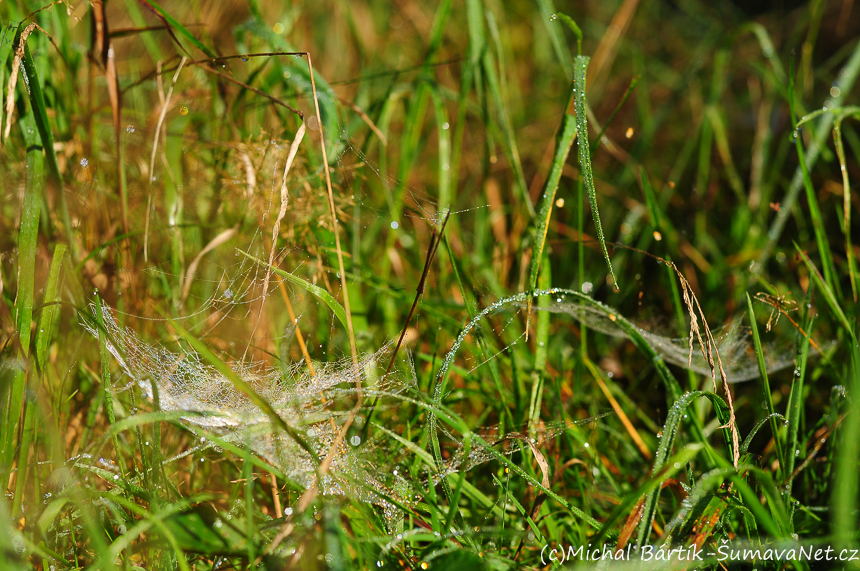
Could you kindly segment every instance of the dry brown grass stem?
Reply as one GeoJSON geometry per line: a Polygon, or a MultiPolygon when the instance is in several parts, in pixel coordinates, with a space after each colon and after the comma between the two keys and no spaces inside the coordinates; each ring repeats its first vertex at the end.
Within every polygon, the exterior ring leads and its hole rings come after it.
{"type": "Polygon", "coordinates": [[[379,139],[383,146],[387,146],[387,140],[385,136],[372,120],[358,105],[351,101],[338,97],[337,99],[343,104],[349,107],[358,114],[363,121],[374,133],[379,139]]]}
{"type": "MultiPolygon", "coordinates": [[[[295,326],[295,331],[296,339],[306,363],[310,376],[315,376],[315,370],[296,316],[285,287],[283,279],[279,278],[279,288],[291,321],[295,326]]],[[[325,402],[324,397],[322,402],[325,402]]]]}
{"type": "Polygon", "coordinates": [[[189,265],[184,278],[182,287],[181,304],[184,306],[190,291],[191,284],[199,263],[204,255],[230,240],[237,233],[239,229],[238,225],[223,231],[213,238],[197,255],[189,265]]]}
{"type": "MultiPolygon", "coordinates": [[[[299,147],[304,137],[306,130],[304,120],[300,125],[292,142],[291,142],[285,164],[280,191],[280,197],[281,201],[278,214],[272,228],[270,253],[266,270],[260,307],[254,327],[252,328],[252,332],[257,330],[264,310],[266,298],[271,277],[278,236],[280,232],[280,226],[288,208],[289,200],[289,194],[287,184],[288,174],[296,156],[299,147]]],[[[245,350],[246,355],[251,343],[251,338],[247,344],[245,350]]],[[[242,359],[244,362],[245,354],[242,359]]]]}
{"type": "MultiPolygon", "coordinates": [[[[315,83],[311,53],[304,53],[307,58],[317,122],[320,134],[320,144],[329,205],[333,228],[345,312],[353,366],[358,368],[358,358],[350,307],[348,290],[338,227],[338,222],[332,187],[323,127],[315,83]]],[[[356,375],[356,402],[347,416],[327,454],[319,466],[317,472],[318,480],[328,471],[329,467],[342,443],[345,436],[363,402],[363,395],[360,375],[356,375]]],[[[319,485],[315,484],[306,489],[297,502],[295,510],[275,537],[263,552],[267,554],[273,552],[281,542],[289,536],[295,528],[295,518],[302,514],[315,499],[319,492],[319,485]]]]}
{"type": "Polygon", "coordinates": [[[727,428],[731,431],[733,464],[737,468],[739,460],[739,436],[737,428],[733,400],[728,381],[717,347],[717,342],[710,329],[698,300],[695,295],[689,282],[673,262],[639,249],[621,244],[615,243],[608,243],[615,247],[627,249],[648,256],[666,265],[673,270],[680,282],[684,304],[690,316],[689,350],[688,365],[691,365],[695,338],[710,369],[715,393],[718,392],[717,381],[718,372],[729,410],[729,419],[727,423],[719,428],[727,428]]]}
{"type": "Polygon", "coordinates": [[[15,54],[13,58],[10,79],[8,86],[5,105],[6,119],[6,125],[2,135],[4,143],[10,135],[12,119],[12,113],[15,107],[14,98],[14,92],[17,85],[19,71],[24,55],[24,50],[28,36],[36,29],[43,31],[37,24],[32,23],[22,30],[19,44],[15,49],[15,54]]]}
{"type": "Polygon", "coordinates": [[[603,376],[591,360],[583,355],[583,361],[591,373],[601,391],[607,399],[633,441],[645,460],[649,461],[654,457],[625,412],[610,391],[603,379],[603,376]]]}
{"type": "Polygon", "coordinates": [[[733,464],[736,469],[739,461],[739,436],[737,427],[732,395],[719,353],[716,341],[705,318],[698,300],[692,290],[690,284],[674,263],[658,258],[672,269],[678,278],[682,288],[684,303],[690,316],[690,350],[688,364],[692,362],[693,344],[692,339],[694,334],[707,361],[710,369],[715,393],[718,392],[716,377],[718,369],[729,410],[729,422],[719,428],[729,428],[732,439],[733,464]],[[704,340],[703,340],[696,313],[700,316],[704,330],[704,340]]]}

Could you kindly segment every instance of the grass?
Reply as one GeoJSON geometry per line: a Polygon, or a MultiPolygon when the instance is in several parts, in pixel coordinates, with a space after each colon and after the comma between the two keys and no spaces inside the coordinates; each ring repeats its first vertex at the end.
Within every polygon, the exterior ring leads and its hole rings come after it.
{"type": "MultiPolygon", "coordinates": [[[[570,547],[723,549],[857,549],[860,426],[856,237],[851,234],[860,155],[855,86],[860,69],[860,33],[853,3],[816,0],[750,14],[729,2],[449,2],[110,2],[101,14],[85,3],[0,2],[0,175],[0,482],[0,549],[6,569],[540,569],[561,567],[570,547]],[[725,324],[741,319],[751,328],[740,349],[716,345],[725,324]],[[756,378],[732,383],[737,358],[756,378]]],[[[740,560],[606,562],[603,568],[857,569],[860,561],[772,561],[735,551],[740,560]]],[[[563,565],[585,569],[599,564],[583,554],[563,565]]]]}

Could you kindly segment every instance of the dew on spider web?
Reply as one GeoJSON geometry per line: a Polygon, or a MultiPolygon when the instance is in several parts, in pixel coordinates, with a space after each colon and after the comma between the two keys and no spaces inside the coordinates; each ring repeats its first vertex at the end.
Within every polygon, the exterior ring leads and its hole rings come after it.
{"type": "MultiPolygon", "coordinates": [[[[316,483],[316,462],[294,439],[273,427],[268,416],[224,376],[192,350],[177,353],[162,346],[143,342],[132,330],[118,325],[107,305],[102,306],[107,346],[122,368],[151,400],[155,383],[162,411],[182,413],[183,422],[216,433],[222,440],[244,446],[282,470],[290,480],[306,488],[316,483]]],[[[394,348],[391,342],[376,351],[361,355],[357,367],[348,359],[314,364],[312,373],[305,362],[281,362],[277,368],[261,362],[236,362],[231,365],[234,372],[268,402],[289,425],[298,428],[319,458],[328,454],[348,414],[332,405],[354,398],[358,384],[369,401],[378,396],[384,408],[391,397],[411,394],[416,384],[413,367],[399,367],[386,376],[383,371],[394,348]]],[[[633,328],[667,361],[686,367],[689,349],[688,340],[667,338],[637,327],[607,307],[581,293],[568,290],[556,289],[517,294],[501,300],[483,309],[476,318],[466,323],[442,362],[433,399],[442,402],[442,382],[467,337],[484,335],[482,319],[508,310],[522,311],[531,297],[548,297],[549,303],[531,305],[536,310],[570,315],[594,330],[612,336],[629,336],[624,327],[633,328]]],[[[335,450],[331,467],[319,483],[321,491],[381,505],[390,530],[402,519],[402,513],[386,497],[409,503],[397,490],[410,488],[401,475],[392,475],[381,469],[383,454],[391,455],[379,436],[363,442],[350,437],[335,450]]],[[[456,446],[451,459],[426,476],[434,484],[447,474],[464,471],[531,445],[524,439],[549,440],[569,426],[562,424],[548,424],[499,437],[490,433],[484,440],[492,447],[505,441],[502,452],[474,444],[467,453],[460,439],[434,423],[456,446]]],[[[759,374],[747,331],[736,322],[715,331],[717,346],[730,382],[755,378],[759,374]]],[[[204,308],[220,307],[226,311],[248,303],[260,278],[240,263],[240,277],[220,280],[216,294],[202,304],[204,308]]],[[[765,351],[769,371],[791,364],[792,354],[773,349],[765,351]]],[[[710,371],[701,355],[695,355],[691,368],[708,375],[710,371]]],[[[474,372],[502,351],[482,357],[470,372],[474,372]]],[[[209,438],[188,452],[195,452],[215,444],[209,438]]],[[[84,325],[93,336],[99,336],[95,325],[85,320],[84,325]]],[[[507,350],[520,338],[508,333],[507,350]]],[[[513,317],[505,321],[504,330],[520,322],[513,317]]]]}
{"type": "MultiPolygon", "coordinates": [[[[295,440],[273,427],[268,416],[224,375],[208,364],[192,349],[178,354],[162,346],[141,341],[133,331],[117,324],[109,307],[104,304],[102,308],[107,347],[125,372],[151,400],[154,396],[153,382],[157,388],[160,409],[165,412],[187,413],[180,418],[187,424],[200,427],[218,435],[222,440],[246,447],[281,469],[289,480],[306,487],[316,484],[316,462],[295,440]]],[[[319,459],[328,454],[347,415],[332,405],[355,396],[357,384],[361,386],[367,402],[379,395],[388,398],[414,386],[414,373],[410,367],[406,372],[394,371],[385,376],[384,369],[393,350],[393,343],[388,343],[377,351],[360,355],[357,367],[350,359],[313,364],[312,373],[304,361],[283,364],[275,369],[262,362],[237,362],[231,364],[232,371],[271,405],[288,425],[297,427],[319,459]]],[[[374,475],[378,473],[377,444],[357,441],[353,437],[351,446],[344,442],[335,450],[329,471],[320,481],[320,489],[325,494],[346,496],[383,505],[389,511],[390,483],[374,475]]],[[[168,460],[173,461],[214,445],[212,438],[168,460]]],[[[97,325],[86,320],[81,324],[94,336],[98,336],[97,325]]]]}
{"type": "MultiPolygon", "coordinates": [[[[593,330],[616,337],[629,337],[626,327],[631,326],[644,338],[659,355],[672,364],[689,369],[707,376],[711,376],[711,369],[705,357],[696,345],[691,363],[689,359],[690,338],[674,338],[670,336],[664,336],[637,326],[629,322],[622,323],[616,314],[607,312],[569,296],[561,302],[554,302],[545,307],[537,307],[538,310],[569,314],[593,330]]],[[[740,382],[758,378],[760,374],[749,327],[743,325],[741,319],[736,319],[720,327],[712,328],[717,350],[729,382],[740,382]]],[[[773,372],[791,366],[793,362],[791,343],[772,342],[763,347],[766,370],[773,372]]]]}

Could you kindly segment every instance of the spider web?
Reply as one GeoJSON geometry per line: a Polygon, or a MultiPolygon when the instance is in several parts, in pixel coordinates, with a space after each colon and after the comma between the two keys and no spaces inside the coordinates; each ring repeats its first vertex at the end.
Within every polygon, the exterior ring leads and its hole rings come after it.
{"type": "MultiPolygon", "coordinates": [[[[750,380],[760,377],[757,359],[751,338],[751,328],[742,324],[742,319],[737,319],[712,330],[728,381],[732,383],[750,380]]],[[[690,360],[690,338],[674,338],[649,331],[634,324],[633,326],[652,348],[668,362],[710,377],[711,373],[710,366],[694,342],[693,360],[690,360]]],[[[611,314],[573,298],[565,296],[552,298],[548,306],[535,309],[570,315],[591,329],[607,335],[618,337],[630,337],[616,317],[613,321],[611,314]]],[[[773,341],[763,346],[763,354],[767,372],[774,372],[794,365],[794,346],[792,342],[773,341]]],[[[526,307],[525,302],[517,302],[520,307],[526,307]]]]}
{"type": "MultiPolygon", "coordinates": [[[[260,409],[224,375],[206,363],[191,349],[178,354],[160,345],[144,343],[130,329],[118,326],[107,304],[102,304],[106,346],[125,373],[134,380],[149,399],[154,399],[153,382],[157,388],[159,408],[164,411],[188,412],[182,421],[212,430],[225,440],[245,446],[283,471],[290,480],[306,488],[316,483],[316,462],[296,441],[277,430],[264,412],[260,409]]],[[[314,364],[313,374],[303,362],[284,365],[280,370],[261,362],[232,363],[233,371],[271,404],[284,421],[298,430],[320,458],[328,454],[346,415],[331,405],[355,394],[357,383],[368,397],[378,394],[395,395],[414,386],[414,377],[396,370],[385,376],[383,367],[391,355],[393,344],[387,344],[377,351],[361,355],[357,366],[349,359],[314,364]]],[[[357,447],[342,442],[335,452],[329,471],[320,482],[320,489],[325,494],[349,496],[361,500],[386,505],[391,494],[386,483],[374,475],[378,470],[372,445],[357,447]]],[[[81,324],[94,336],[98,337],[97,325],[85,319],[81,324]]]]}

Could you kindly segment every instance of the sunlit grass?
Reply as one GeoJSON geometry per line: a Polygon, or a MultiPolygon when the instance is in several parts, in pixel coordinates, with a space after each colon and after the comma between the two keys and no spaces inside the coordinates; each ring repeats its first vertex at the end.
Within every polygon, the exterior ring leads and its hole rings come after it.
{"type": "MultiPolygon", "coordinates": [[[[643,545],[716,550],[717,545],[857,548],[858,460],[856,246],[850,231],[860,148],[853,89],[860,67],[853,4],[816,2],[749,16],[732,4],[492,2],[286,4],[265,0],[246,3],[110,2],[102,14],[87,4],[0,3],[0,74],[3,195],[0,201],[0,476],[7,490],[0,504],[2,562],[10,569],[417,569],[546,568],[548,548],[643,545]]],[[[818,568],[819,562],[710,561],[703,568],[818,568]]],[[[857,569],[858,561],[827,564],[857,569]]]]}

